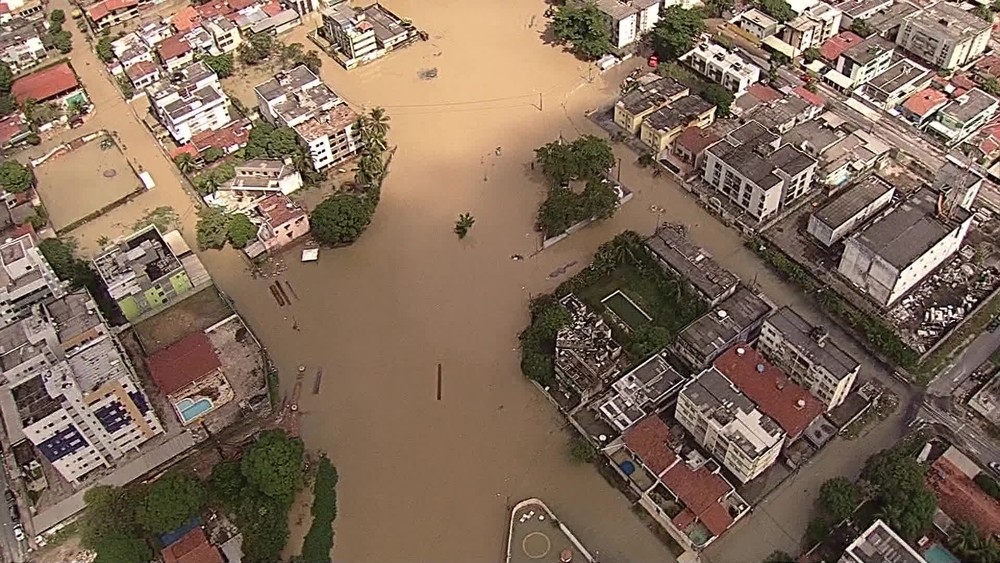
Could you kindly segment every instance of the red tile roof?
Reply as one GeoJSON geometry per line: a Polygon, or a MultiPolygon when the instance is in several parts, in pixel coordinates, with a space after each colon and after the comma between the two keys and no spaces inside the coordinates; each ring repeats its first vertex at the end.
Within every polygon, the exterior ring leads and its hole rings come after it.
{"type": "Polygon", "coordinates": [[[246,8],[256,3],[256,0],[229,0],[228,4],[233,11],[238,11],[246,8]]]}
{"type": "Polygon", "coordinates": [[[203,332],[196,332],[188,335],[177,342],[147,358],[147,363],[151,378],[164,395],[171,395],[219,368],[221,364],[209,339],[203,332]]]}
{"type": "Polygon", "coordinates": [[[744,344],[731,348],[714,362],[714,366],[737,386],[760,410],[773,419],[785,430],[791,441],[799,436],[813,420],[823,412],[823,405],[806,390],[790,380],[778,369],[766,361],[761,354],[744,344]]]}
{"type": "Polygon", "coordinates": [[[151,74],[157,73],[160,67],[156,64],[150,61],[140,61],[128,67],[125,71],[129,78],[134,81],[151,74]]]}
{"type": "Polygon", "coordinates": [[[647,467],[656,474],[662,473],[675,462],[676,456],[669,445],[670,435],[668,427],[658,416],[652,415],[643,419],[628,429],[624,434],[623,438],[627,447],[640,458],[647,467]]]}
{"type": "Polygon", "coordinates": [[[720,535],[733,523],[733,519],[719,500],[732,491],[730,484],[719,475],[711,472],[704,465],[694,472],[685,462],[679,462],[659,478],[714,535],[720,535]]]}
{"type": "Polygon", "coordinates": [[[183,34],[179,33],[166,38],[158,45],[157,50],[162,60],[165,61],[181,56],[192,50],[191,46],[184,38],[183,34]]]}
{"type": "Polygon", "coordinates": [[[820,53],[822,57],[828,61],[834,61],[838,59],[842,53],[852,46],[862,42],[863,38],[850,31],[845,31],[833,37],[832,37],[822,44],[820,48],[820,53]]]}
{"type": "Polygon", "coordinates": [[[957,74],[952,77],[950,81],[955,87],[960,88],[967,90],[977,87],[976,82],[972,78],[972,77],[966,74],[957,74]]]}
{"type": "Polygon", "coordinates": [[[208,19],[217,16],[230,14],[234,11],[225,0],[217,0],[214,2],[208,3],[201,5],[196,8],[197,12],[201,17],[203,19],[208,19]]]}
{"type": "Polygon", "coordinates": [[[763,103],[779,101],[783,96],[780,92],[768,86],[758,83],[754,83],[748,88],[747,93],[751,95],[763,103]]]}
{"type": "Polygon", "coordinates": [[[902,104],[903,108],[909,112],[922,117],[926,116],[933,110],[938,107],[948,99],[947,95],[936,89],[928,87],[912,95],[902,104]]]}
{"type": "Polygon", "coordinates": [[[15,136],[28,130],[28,126],[21,114],[16,113],[0,120],[0,146],[6,145],[15,136]]]}
{"type": "Polygon", "coordinates": [[[192,143],[188,143],[180,146],[173,149],[169,152],[170,159],[175,159],[182,154],[188,154],[193,157],[197,157],[199,153],[192,143]]]}
{"type": "Polygon", "coordinates": [[[276,229],[282,225],[295,220],[306,215],[304,209],[294,203],[286,195],[279,193],[275,193],[265,198],[257,205],[257,209],[266,222],[272,229],[276,229]]]}
{"type": "Polygon", "coordinates": [[[92,21],[96,22],[110,14],[119,10],[133,7],[138,5],[138,0],[104,0],[86,8],[87,15],[92,21]]]}
{"type": "Polygon", "coordinates": [[[1000,56],[996,55],[989,55],[976,62],[974,67],[975,71],[981,74],[1000,78],[1000,56]]]}
{"type": "Polygon", "coordinates": [[[954,464],[944,457],[940,457],[933,464],[927,475],[927,484],[935,491],[940,509],[957,522],[971,522],[987,535],[1000,534],[1000,502],[990,496],[968,477],[954,464]]]}
{"type": "Polygon", "coordinates": [[[179,540],[166,548],[162,552],[164,563],[225,563],[218,549],[210,544],[203,529],[199,527],[192,530],[186,534],[179,540]]]}
{"type": "Polygon", "coordinates": [[[791,91],[796,95],[807,102],[815,106],[822,107],[825,105],[825,100],[821,97],[802,86],[797,86],[791,91]]]}
{"type": "Polygon", "coordinates": [[[284,9],[278,1],[279,0],[272,0],[264,5],[261,9],[269,16],[274,16],[282,12],[284,9]]]}
{"type": "Polygon", "coordinates": [[[15,80],[11,88],[11,92],[17,102],[22,105],[27,99],[33,99],[39,102],[43,102],[79,87],[79,82],[69,63],[62,63],[36,72],[15,80]]]}
{"type": "Polygon", "coordinates": [[[197,22],[200,21],[201,17],[196,8],[190,5],[187,5],[181,10],[174,14],[171,19],[171,23],[178,32],[182,33],[190,30],[197,25],[197,22]]]}
{"type": "Polygon", "coordinates": [[[251,126],[249,120],[245,119],[235,122],[222,129],[214,131],[205,131],[193,136],[191,143],[195,150],[195,154],[202,152],[207,149],[213,147],[219,148],[225,150],[231,147],[242,147],[247,143],[251,126]]]}
{"type": "Polygon", "coordinates": [[[712,131],[693,126],[688,128],[679,136],[675,142],[677,146],[685,148],[691,154],[696,156],[700,154],[709,146],[721,139],[721,137],[712,131]]]}

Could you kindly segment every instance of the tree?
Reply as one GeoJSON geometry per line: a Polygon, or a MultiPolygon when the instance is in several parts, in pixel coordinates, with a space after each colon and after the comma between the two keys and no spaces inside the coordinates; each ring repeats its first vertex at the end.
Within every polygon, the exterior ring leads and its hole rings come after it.
{"type": "Polygon", "coordinates": [[[652,45],[661,60],[673,60],[687,52],[692,48],[694,40],[706,30],[702,12],[696,9],[688,10],[682,8],[678,5],[674,5],[662,12],[660,19],[656,24],[650,34],[652,45]]]}
{"type": "Polygon", "coordinates": [[[308,68],[312,72],[318,76],[322,67],[323,61],[316,50],[308,50],[302,57],[300,62],[308,68]]]}
{"type": "Polygon", "coordinates": [[[50,38],[53,46],[62,54],[66,54],[72,51],[72,37],[70,32],[63,30],[58,30],[60,31],[50,33],[50,38]]]}
{"type": "Polygon", "coordinates": [[[785,552],[781,551],[773,551],[762,563],[795,563],[795,558],[789,554],[785,552]]]}
{"type": "Polygon", "coordinates": [[[462,213],[459,217],[455,224],[454,229],[455,234],[461,239],[465,238],[475,222],[474,217],[468,213],[462,213]]]}
{"type": "Polygon", "coordinates": [[[604,220],[612,217],[618,208],[619,202],[618,194],[607,180],[589,180],[582,194],[581,203],[582,208],[580,212],[581,219],[591,218],[595,220],[604,220]]]}
{"type": "Polygon", "coordinates": [[[126,100],[130,100],[135,94],[135,88],[127,76],[123,75],[117,78],[117,82],[120,90],[126,100]]]}
{"type": "Polygon", "coordinates": [[[795,14],[790,5],[784,0],[759,0],[758,7],[765,13],[776,19],[782,24],[794,18],[795,14]]]}
{"type": "Polygon", "coordinates": [[[319,460],[313,489],[314,497],[312,508],[313,522],[303,541],[302,552],[302,563],[327,563],[331,561],[330,553],[333,546],[333,537],[332,524],[337,514],[336,493],[335,487],[339,479],[336,469],[325,454],[319,460]]]}
{"type": "Polygon", "coordinates": [[[215,72],[220,78],[225,78],[231,76],[234,69],[234,61],[232,55],[228,53],[215,56],[209,55],[202,58],[202,60],[208,68],[215,72]]]}
{"type": "Polygon", "coordinates": [[[718,117],[726,117],[730,115],[731,109],[731,105],[734,100],[733,94],[720,85],[716,84],[709,84],[700,93],[701,97],[717,107],[716,113],[718,117]]]}
{"type": "Polygon", "coordinates": [[[569,446],[571,459],[578,463],[591,463],[597,459],[597,451],[590,442],[581,436],[575,435],[570,439],[569,446]]]}
{"type": "Polygon", "coordinates": [[[178,155],[174,158],[174,163],[183,174],[187,174],[193,171],[195,166],[194,157],[186,152],[178,155]]]}
{"type": "Polygon", "coordinates": [[[374,107],[365,117],[363,124],[363,132],[367,132],[368,136],[375,139],[385,140],[390,129],[389,123],[390,119],[382,107],[374,107]]]}
{"type": "Polygon", "coordinates": [[[282,158],[286,156],[291,155],[301,150],[296,133],[291,127],[280,127],[271,132],[267,142],[267,155],[271,158],[282,158]]]}
{"type": "Polygon", "coordinates": [[[989,23],[993,23],[994,19],[994,15],[988,6],[981,5],[976,7],[972,10],[974,14],[981,19],[989,23]]]}
{"type": "Polygon", "coordinates": [[[572,318],[568,310],[555,299],[549,296],[533,300],[530,305],[530,311],[532,315],[531,332],[531,337],[537,340],[554,343],[559,330],[567,326],[572,322],[572,318]]]}
{"type": "Polygon", "coordinates": [[[780,52],[776,51],[771,53],[769,60],[770,68],[775,69],[779,68],[789,63],[791,60],[788,56],[780,52]]]}
{"type": "Polygon", "coordinates": [[[220,208],[211,206],[207,206],[199,209],[197,213],[198,217],[196,232],[198,246],[203,250],[210,249],[220,249],[224,246],[228,236],[228,223],[226,213],[220,208]]]}
{"type": "Polygon", "coordinates": [[[227,237],[231,245],[237,249],[242,249],[246,247],[248,243],[256,238],[258,229],[244,213],[237,213],[229,216],[227,222],[227,237]]]}
{"type": "Polygon", "coordinates": [[[38,245],[39,250],[60,280],[69,281],[75,287],[80,287],[91,272],[87,263],[77,258],[75,254],[76,250],[76,245],[74,241],[66,241],[56,238],[47,238],[40,241],[38,245]]]}
{"type": "Polygon", "coordinates": [[[150,532],[156,534],[167,532],[176,529],[199,512],[205,502],[205,490],[199,482],[186,474],[176,473],[169,473],[155,481],[149,486],[142,503],[138,508],[138,521],[150,532]]]}
{"type": "Polygon", "coordinates": [[[29,168],[14,160],[9,159],[0,163],[0,188],[7,192],[14,193],[21,193],[30,189],[34,184],[34,177],[32,172],[29,168]]]}
{"type": "Polygon", "coordinates": [[[649,323],[645,323],[634,330],[630,336],[630,341],[628,351],[631,358],[635,361],[646,359],[652,354],[661,350],[670,342],[670,331],[663,327],[649,323]]]}
{"type": "Polygon", "coordinates": [[[992,95],[1000,95],[1000,81],[994,76],[987,75],[981,79],[979,85],[982,90],[992,95]]]}
{"type": "Polygon", "coordinates": [[[254,485],[264,494],[279,501],[290,503],[297,483],[301,475],[303,445],[300,439],[288,436],[283,430],[265,430],[259,434],[257,441],[247,450],[241,462],[242,472],[250,484],[254,485]]]}
{"type": "Polygon", "coordinates": [[[153,553],[150,547],[143,539],[120,536],[116,536],[108,539],[94,549],[98,553],[92,563],[120,563],[126,561],[132,561],[136,562],[152,560],[153,553]]]}
{"type": "Polygon", "coordinates": [[[50,12],[49,19],[50,22],[55,25],[62,25],[66,20],[65,12],[61,9],[55,9],[50,12]]]}
{"type": "Polygon", "coordinates": [[[839,522],[851,515],[859,504],[859,495],[856,487],[849,479],[842,477],[827,480],[821,487],[820,502],[823,508],[832,518],[835,522],[839,522]]]}
{"type": "Polygon", "coordinates": [[[874,32],[867,20],[862,18],[853,19],[849,30],[865,39],[874,33],[874,32]]]}
{"type": "Polygon", "coordinates": [[[832,523],[824,516],[816,516],[808,523],[805,535],[806,543],[811,547],[825,541],[832,527],[832,523]]]}
{"type": "Polygon", "coordinates": [[[317,240],[323,243],[333,245],[351,243],[358,239],[371,222],[374,210],[367,200],[361,197],[350,195],[342,194],[328,197],[315,207],[310,217],[311,231],[317,240]]]}
{"type": "Polygon", "coordinates": [[[268,59],[275,50],[275,41],[274,37],[267,33],[257,33],[250,35],[239,47],[238,52],[241,62],[248,65],[254,65],[268,59]]]}
{"type": "Polygon", "coordinates": [[[214,466],[209,481],[208,493],[210,502],[220,505],[230,511],[239,505],[242,496],[248,484],[242,473],[240,461],[222,461],[214,466]]]}
{"type": "Polygon", "coordinates": [[[301,62],[304,52],[304,45],[301,43],[295,42],[281,47],[280,51],[282,62],[285,66],[298,66],[301,62]]]}
{"type": "Polygon", "coordinates": [[[557,7],[551,21],[551,28],[554,35],[560,43],[569,45],[571,52],[586,60],[596,60],[611,50],[611,29],[604,16],[594,3],[590,2],[581,5],[576,5],[568,3],[557,7]]]}
{"type": "Polygon", "coordinates": [[[549,190],[548,196],[539,209],[536,224],[546,237],[552,237],[564,232],[577,221],[578,211],[578,196],[567,187],[556,186],[549,190]]]}
{"type": "Polygon", "coordinates": [[[1000,500],[1000,483],[995,479],[989,475],[981,472],[975,476],[974,481],[981,489],[995,499],[1000,500]]]}
{"type": "Polygon", "coordinates": [[[811,63],[821,57],[821,51],[816,47],[808,47],[803,53],[803,58],[807,64],[811,63]]]}
{"type": "Polygon", "coordinates": [[[722,17],[725,12],[732,11],[735,5],[735,0],[707,0],[704,6],[707,16],[717,18],[722,17]]]}
{"type": "Polygon", "coordinates": [[[936,500],[934,495],[924,482],[926,468],[917,462],[904,444],[895,448],[882,451],[870,457],[866,462],[861,475],[868,488],[873,501],[880,509],[880,517],[903,537],[910,540],[914,539],[930,527],[936,507],[936,500]]]}
{"type": "Polygon", "coordinates": [[[287,514],[291,499],[285,503],[263,494],[252,486],[243,496],[236,513],[236,522],[244,536],[243,552],[245,561],[264,562],[279,561],[279,554],[284,547],[288,537],[287,514]]]}
{"type": "Polygon", "coordinates": [[[112,41],[108,35],[102,35],[95,46],[95,50],[98,57],[102,62],[108,63],[112,61],[114,57],[114,53],[111,45],[112,41]]]}
{"type": "Polygon", "coordinates": [[[108,563],[116,563],[124,561],[149,561],[152,557],[152,551],[141,536],[141,530],[135,520],[135,507],[138,503],[134,495],[121,488],[106,486],[95,486],[84,494],[85,509],[81,524],[81,544],[86,548],[97,552],[95,562],[108,563]]]}
{"type": "Polygon", "coordinates": [[[972,553],[976,549],[980,536],[979,528],[973,523],[969,522],[960,522],[952,526],[948,531],[948,546],[956,550],[961,555],[967,555],[972,553]]]}
{"type": "Polygon", "coordinates": [[[207,163],[213,163],[217,161],[222,158],[224,154],[223,150],[217,147],[212,146],[206,149],[201,155],[203,160],[207,163]]]}
{"type": "Polygon", "coordinates": [[[550,185],[557,186],[579,179],[588,180],[602,177],[615,163],[615,158],[610,145],[606,140],[592,135],[585,135],[568,144],[561,141],[551,142],[536,150],[536,160],[541,165],[543,173],[549,180],[550,185]]]}

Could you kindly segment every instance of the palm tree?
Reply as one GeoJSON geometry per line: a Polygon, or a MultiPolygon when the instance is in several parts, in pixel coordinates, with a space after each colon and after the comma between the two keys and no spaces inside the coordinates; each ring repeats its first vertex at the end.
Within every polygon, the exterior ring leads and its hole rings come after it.
{"type": "Polygon", "coordinates": [[[948,544],[961,554],[970,554],[978,547],[980,535],[976,525],[969,522],[963,522],[957,524],[950,528],[948,533],[949,539],[948,544]]]}
{"type": "Polygon", "coordinates": [[[188,153],[182,153],[174,159],[175,164],[182,173],[185,174],[189,173],[193,170],[195,165],[193,156],[188,153]]]}
{"type": "Polygon", "coordinates": [[[389,123],[390,119],[383,108],[379,107],[374,107],[369,113],[367,117],[367,125],[374,138],[382,139],[383,143],[390,129],[389,123]]]}
{"type": "Polygon", "coordinates": [[[458,220],[455,225],[454,230],[457,236],[461,239],[465,238],[475,222],[474,217],[468,213],[464,213],[460,215],[458,220]]]}
{"type": "Polygon", "coordinates": [[[383,164],[380,156],[366,152],[362,156],[358,163],[355,179],[358,184],[362,186],[367,186],[374,183],[379,183],[384,172],[383,164]]]}

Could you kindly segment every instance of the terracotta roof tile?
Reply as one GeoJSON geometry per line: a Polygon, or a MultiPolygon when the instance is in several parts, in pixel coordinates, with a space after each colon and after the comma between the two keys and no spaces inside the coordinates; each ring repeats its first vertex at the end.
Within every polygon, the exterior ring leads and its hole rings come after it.
{"type": "Polygon", "coordinates": [[[306,215],[305,210],[296,204],[284,194],[280,193],[275,193],[265,198],[257,205],[257,209],[266,222],[272,229],[276,229],[282,225],[306,215]]]}
{"type": "Polygon", "coordinates": [[[217,16],[230,14],[235,10],[224,0],[218,0],[201,5],[196,8],[197,12],[201,17],[203,19],[208,19],[217,16]]]}
{"type": "Polygon", "coordinates": [[[909,112],[922,117],[926,116],[933,110],[948,100],[947,95],[937,89],[931,88],[926,88],[909,97],[903,104],[903,108],[909,112]]]}
{"type": "Polygon", "coordinates": [[[86,11],[91,20],[96,22],[110,14],[121,9],[130,8],[138,5],[138,0],[104,0],[86,8],[86,11]]]}
{"type": "Polygon", "coordinates": [[[171,19],[171,23],[178,32],[182,33],[190,30],[197,25],[197,23],[202,18],[196,8],[190,5],[187,5],[181,10],[174,14],[171,19]]]}
{"type": "Polygon", "coordinates": [[[261,9],[269,16],[274,16],[282,12],[284,9],[278,1],[279,0],[272,0],[264,5],[261,9]]]}
{"type": "Polygon", "coordinates": [[[796,95],[807,102],[815,106],[822,107],[826,104],[825,100],[820,96],[808,90],[802,86],[797,86],[791,91],[796,95]]]}
{"type": "Polygon", "coordinates": [[[28,126],[21,114],[16,113],[0,120],[0,146],[5,145],[15,136],[28,130],[28,126]]]}
{"type": "Polygon", "coordinates": [[[213,147],[219,148],[224,150],[233,147],[242,147],[247,143],[251,126],[249,120],[244,119],[235,122],[222,129],[211,131],[206,131],[196,134],[192,139],[191,144],[195,148],[196,154],[213,147]]]}
{"type": "Polygon", "coordinates": [[[820,50],[821,56],[828,61],[836,61],[844,51],[853,46],[862,42],[863,38],[850,31],[845,31],[829,39],[821,45],[820,50]]]}
{"type": "Polygon", "coordinates": [[[996,55],[991,55],[984,57],[975,63],[974,69],[981,74],[1000,78],[1000,56],[996,55]]]}
{"type": "Polygon", "coordinates": [[[140,61],[128,67],[125,71],[129,78],[134,81],[151,74],[158,72],[160,66],[150,61],[140,61]]]}
{"type": "Polygon", "coordinates": [[[977,87],[976,82],[969,75],[965,74],[957,74],[952,77],[950,81],[954,86],[958,88],[962,88],[966,90],[970,90],[977,87]]]}
{"type": "Polygon", "coordinates": [[[164,563],[225,563],[218,549],[210,544],[202,528],[198,527],[185,534],[181,539],[167,547],[162,552],[164,563]]]}
{"type": "Polygon", "coordinates": [[[188,335],[175,343],[147,358],[147,363],[151,378],[164,395],[171,395],[222,366],[208,337],[202,332],[196,332],[188,335]]]}
{"type": "Polygon", "coordinates": [[[766,361],[760,353],[746,345],[740,345],[727,351],[714,362],[714,366],[737,386],[759,409],[778,423],[788,435],[790,441],[799,436],[811,422],[823,412],[823,405],[806,390],[792,381],[778,369],[766,361]],[[738,349],[744,350],[743,354],[738,354],[738,349]]]}
{"type": "Polygon", "coordinates": [[[711,472],[704,466],[693,472],[685,462],[679,462],[659,478],[686,506],[713,534],[718,535],[725,531],[732,523],[733,519],[729,514],[727,509],[720,503],[721,499],[733,490],[729,483],[719,475],[711,472]],[[704,515],[708,515],[707,521],[704,515]]]}
{"type": "Polygon", "coordinates": [[[669,429],[659,416],[653,415],[641,420],[626,431],[623,437],[625,443],[631,451],[635,453],[650,470],[657,474],[661,473],[674,463],[676,456],[669,446],[670,438],[669,429]]]}
{"type": "Polygon", "coordinates": [[[755,83],[748,88],[747,93],[751,95],[763,103],[779,101],[784,96],[778,91],[766,85],[755,83]]]}
{"type": "Polygon", "coordinates": [[[46,101],[58,95],[72,90],[80,86],[75,74],[68,63],[63,63],[36,72],[15,80],[11,88],[11,93],[19,104],[23,104],[29,98],[41,102],[46,101]]]}
{"type": "Polygon", "coordinates": [[[185,54],[192,50],[190,44],[184,39],[183,34],[179,33],[165,39],[158,45],[157,49],[158,53],[163,61],[167,61],[185,54]]]}
{"type": "Polygon", "coordinates": [[[941,456],[933,464],[927,475],[927,483],[934,491],[938,499],[939,508],[957,522],[971,522],[988,535],[1000,534],[1000,502],[991,497],[969,478],[954,463],[941,456]]]}
{"type": "Polygon", "coordinates": [[[720,136],[709,130],[693,126],[686,129],[676,140],[676,145],[684,148],[693,155],[701,154],[707,147],[720,140],[720,136]]]}

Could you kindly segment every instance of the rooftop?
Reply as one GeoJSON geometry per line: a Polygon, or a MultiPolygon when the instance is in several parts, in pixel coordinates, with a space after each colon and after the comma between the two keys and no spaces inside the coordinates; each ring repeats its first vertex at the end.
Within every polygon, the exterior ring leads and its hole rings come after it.
{"type": "Polygon", "coordinates": [[[844,555],[845,560],[859,563],[926,563],[924,559],[886,524],[880,519],[875,522],[846,548],[844,555]]]}
{"type": "Polygon", "coordinates": [[[918,116],[925,117],[942,106],[948,100],[948,96],[943,92],[935,88],[928,87],[910,96],[902,105],[905,110],[918,116]]]}
{"type": "Polygon", "coordinates": [[[218,549],[210,544],[202,527],[196,527],[190,531],[177,541],[162,550],[164,563],[225,563],[218,549]]]}
{"type": "Polygon", "coordinates": [[[925,478],[937,497],[939,508],[955,521],[972,523],[988,536],[1000,534],[1000,502],[987,494],[955,464],[943,455],[933,463],[925,478]]]}
{"type": "Polygon", "coordinates": [[[597,409],[617,427],[619,431],[623,431],[657,407],[677,390],[686,379],[673,369],[662,354],[655,354],[613,383],[612,388],[600,401],[597,409]]]}
{"type": "Polygon", "coordinates": [[[572,319],[569,325],[559,330],[555,345],[555,364],[557,371],[570,381],[581,394],[599,389],[610,379],[618,376],[620,372],[619,360],[622,350],[621,346],[613,339],[610,328],[601,317],[593,312],[580,300],[574,295],[570,294],[561,299],[560,303],[569,311],[572,319]]]}
{"type": "Polygon", "coordinates": [[[623,96],[618,102],[629,114],[636,115],[664,105],[670,100],[687,91],[687,87],[671,78],[664,77],[645,84],[641,84],[623,96]]]}
{"type": "Polygon", "coordinates": [[[203,332],[194,332],[166,348],[150,356],[146,359],[151,378],[163,394],[169,396],[221,367],[221,363],[207,335],[203,332]]]}
{"type": "Polygon", "coordinates": [[[693,155],[698,155],[705,151],[707,148],[721,139],[717,134],[710,130],[701,128],[696,126],[690,126],[675,140],[675,146],[683,148],[693,155]]]}
{"type": "Polygon", "coordinates": [[[842,56],[854,61],[858,64],[865,65],[873,61],[886,53],[894,51],[894,44],[877,35],[873,35],[859,43],[850,46],[842,52],[842,56]]]}
{"type": "Polygon", "coordinates": [[[235,146],[244,146],[248,140],[250,127],[250,121],[245,119],[236,121],[224,128],[213,131],[204,131],[193,136],[191,142],[195,149],[199,152],[203,151],[211,147],[216,147],[222,149],[235,146]]]}
{"type": "Polygon", "coordinates": [[[946,115],[959,122],[963,123],[972,120],[984,112],[997,105],[997,99],[978,88],[975,88],[963,94],[941,109],[940,113],[946,115]]]}
{"type": "Polygon", "coordinates": [[[682,225],[666,223],[656,229],[655,233],[646,240],[646,246],[661,260],[687,280],[712,302],[729,292],[739,281],[737,277],[717,263],[707,251],[691,243],[687,236],[686,228],[682,225]]]}
{"type": "Polygon", "coordinates": [[[835,229],[854,217],[873,202],[884,196],[886,192],[893,191],[893,187],[876,176],[869,176],[848,189],[835,196],[825,204],[814,212],[814,216],[832,229],[835,229]]]}
{"type": "Polygon", "coordinates": [[[125,71],[129,78],[134,81],[151,74],[158,74],[160,68],[157,64],[150,61],[141,61],[128,67],[125,71]]]}
{"type": "Polygon", "coordinates": [[[75,89],[79,87],[79,83],[73,70],[68,62],[64,62],[16,79],[11,86],[11,93],[18,103],[23,104],[27,99],[32,99],[38,102],[44,102],[59,95],[75,89]]]}
{"type": "Polygon", "coordinates": [[[599,10],[609,16],[616,21],[620,20],[634,14],[637,14],[640,10],[648,8],[657,4],[657,0],[598,0],[596,4],[599,10]]]}
{"type": "Polygon", "coordinates": [[[113,12],[137,6],[139,0],[103,0],[87,7],[86,12],[92,21],[97,22],[113,12]]]}
{"type": "Polygon", "coordinates": [[[357,121],[358,115],[345,104],[339,104],[327,111],[319,114],[306,121],[295,126],[295,131],[307,142],[326,136],[335,136],[357,121]]]}
{"type": "Polygon", "coordinates": [[[677,339],[698,352],[704,357],[712,356],[719,349],[729,343],[743,331],[762,320],[771,310],[771,305],[745,287],[740,287],[735,293],[713,309],[687,326],[678,334],[677,339]]]}
{"type": "Polygon", "coordinates": [[[168,61],[172,59],[183,55],[191,51],[192,47],[185,39],[183,33],[178,33],[163,40],[157,47],[157,52],[163,61],[168,61]]]}
{"type": "Polygon", "coordinates": [[[169,249],[155,226],[150,226],[119,243],[111,250],[94,260],[95,267],[107,284],[112,298],[117,299],[143,291],[148,283],[159,279],[177,270],[182,265],[178,259],[169,249]]]}
{"type": "Polygon", "coordinates": [[[269,226],[274,229],[289,222],[306,216],[305,210],[282,193],[275,193],[265,198],[257,204],[257,210],[269,226]]]}
{"type": "Polygon", "coordinates": [[[744,20],[749,21],[763,28],[767,28],[776,25],[780,22],[758,9],[753,8],[741,14],[741,18],[744,20]]]}
{"type": "Polygon", "coordinates": [[[868,83],[869,87],[873,87],[889,93],[895,92],[903,88],[910,87],[915,83],[924,80],[929,79],[932,75],[931,71],[907,59],[901,59],[893,64],[882,73],[872,78],[868,83]]]}
{"type": "Polygon", "coordinates": [[[255,87],[255,90],[264,100],[271,101],[275,100],[282,96],[298,91],[320,79],[304,65],[300,65],[290,70],[280,72],[273,78],[255,87]]]}
{"type": "Polygon", "coordinates": [[[372,26],[377,39],[384,43],[400,35],[407,33],[407,29],[403,21],[390,12],[383,6],[377,2],[361,9],[366,19],[372,26]]]}
{"type": "Polygon", "coordinates": [[[647,116],[643,122],[653,129],[662,133],[672,131],[680,127],[686,127],[698,116],[710,110],[715,106],[696,95],[688,95],[677,100],[666,107],[660,109],[647,116]]]}
{"type": "Polygon", "coordinates": [[[732,133],[725,139],[709,148],[709,152],[734,169],[748,180],[765,190],[782,184],[783,180],[774,172],[779,170],[790,176],[794,177],[809,168],[816,165],[816,160],[791,145],[786,144],[776,150],[766,143],[768,138],[774,137],[755,138],[750,142],[739,143],[734,141],[734,136],[749,125],[757,122],[751,122],[732,133]]]}
{"type": "Polygon", "coordinates": [[[892,5],[867,19],[870,29],[881,30],[891,30],[900,26],[907,16],[920,10],[916,5],[906,1],[896,0],[892,5]]]}
{"type": "Polygon", "coordinates": [[[934,180],[930,185],[931,190],[941,193],[946,193],[955,188],[962,189],[966,189],[973,188],[977,184],[983,180],[983,176],[975,170],[973,166],[966,167],[948,157],[945,161],[944,165],[937,170],[934,180]]]}
{"type": "Polygon", "coordinates": [[[790,345],[813,362],[822,366],[833,376],[843,379],[855,371],[860,366],[859,362],[840,347],[836,342],[829,339],[827,329],[809,323],[790,307],[783,307],[764,322],[783,336],[785,342],[790,345]]]}
{"type": "Polygon", "coordinates": [[[796,147],[805,150],[808,146],[812,149],[811,153],[821,155],[839,140],[847,136],[846,131],[832,127],[819,118],[798,123],[783,135],[783,141],[796,147]]]}
{"type": "Polygon", "coordinates": [[[797,86],[792,89],[792,93],[813,106],[824,107],[826,103],[822,97],[808,90],[802,86],[797,86]]]}
{"type": "Polygon", "coordinates": [[[906,17],[906,20],[918,26],[932,31],[937,34],[961,39],[970,38],[982,33],[988,33],[992,27],[991,23],[985,21],[969,11],[964,10],[960,7],[951,3],[942,1],[927,7],[906,17]]]}
{"type": "Polygon", "coordinates": [[[758,352],[747,345],[733,347],[715,361],[714,367],[731,381],[766,414],[777,422],[792,439],[800,435],[824,410],[824,406],[806,390],[790,380],[779,370],[772,365],[758,352]]]}
{"type": "Polygon", "coordinates": [[[823,43],[820,48],[820,55],[826,60],[832,62],[836,61],[844,52],[864,41],[862,37],[850,31],[843,31],[823,43]]]}

